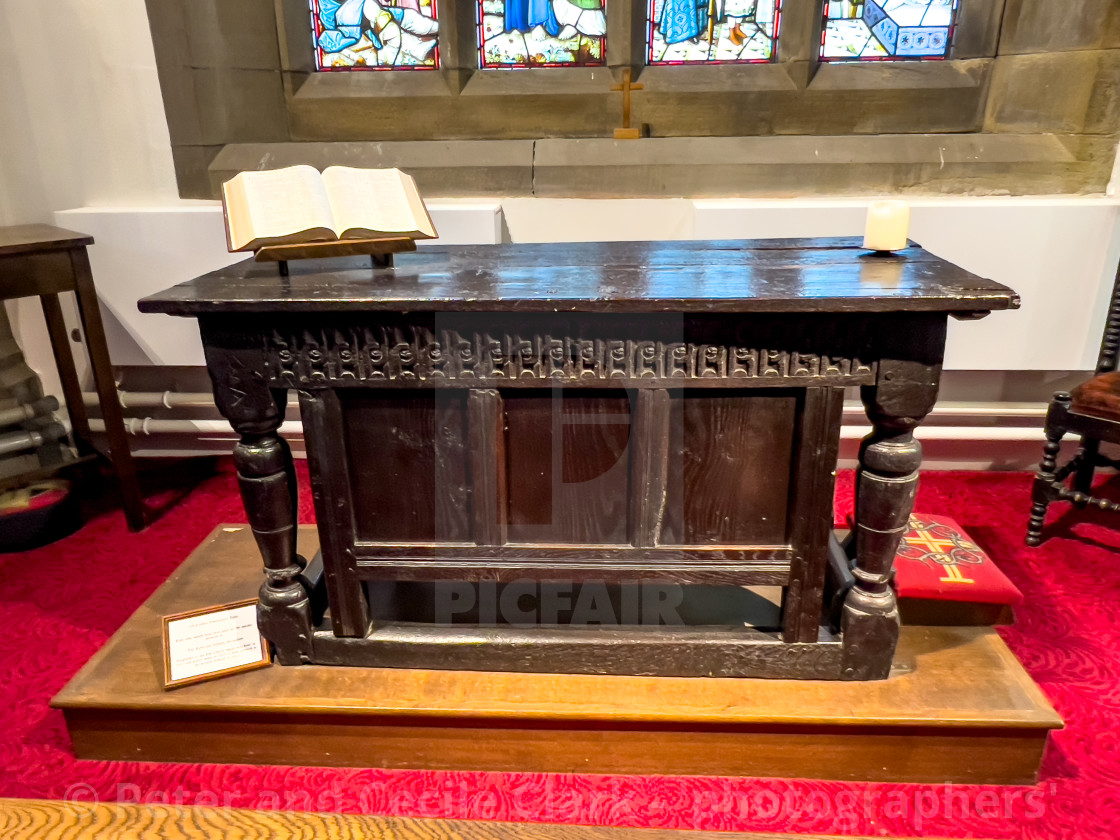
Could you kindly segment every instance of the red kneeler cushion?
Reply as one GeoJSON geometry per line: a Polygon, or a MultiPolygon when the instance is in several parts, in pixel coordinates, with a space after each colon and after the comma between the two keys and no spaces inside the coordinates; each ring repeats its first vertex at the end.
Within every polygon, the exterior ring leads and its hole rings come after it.
{"type": "Polygon", "coordinates": [[[900,545],[895,561],[895,583],[903,622],[907,624],[983,624],[1010,623],[1011,607],[1022,601],[1022,594],[978,545],[974,543],[955,521],[946,517],[927,514],[912,514],[909,523],[910,529],[900,545]]]}

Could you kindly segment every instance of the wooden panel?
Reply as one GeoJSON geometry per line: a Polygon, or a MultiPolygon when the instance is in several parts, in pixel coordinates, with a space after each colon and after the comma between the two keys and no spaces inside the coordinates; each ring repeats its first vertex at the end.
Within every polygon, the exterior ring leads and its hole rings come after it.
{"type": "Polygon", "coordinates": [[[474,533],[475,542],[483,546],[501,546],[506,540],[507,497],[504,417],[500,392],[492,389],[470,390],[468,398],[469,422],[469,447],[474,533]]]}
{"type": "Polygon", "coordinates": [[[350,472],[356,538],[362,541],[468,541],[472,539],[466,445],[466,393],[442,390],[384,396],[347,393],[341,399],[350,472]]]}
{"type": "Polygon", "coordinates": [[[351,465],[343,450],[343,423],[341,401],[336,391],[300,392],[301,418],[307,438],[307,454],[317,523],[322,527],[320,555],[324,563],[325,582],[335,632],[351,636],[363,636],[369,628],[370,616],[364,593],[355,576],[353,558],[349,551],[354,518],[350,473],[351,465]]]}
{"type": "Polygon", "coordinates": [[[0,258],[0,293],[3,299],[8,299],[45,294],[52,294],[75,290],[75,279],[69,254],[63,250],[37,254],[16,254],[0,258]]]}
{"type": "Polygon", "coordinates": [[[9,840],[90,840],[101,837],[134,840],[141,838],[172,837],[182,840],[212,840],[217,837],[290,837],[350,840],[373,837],[382,840],[829,840],[822,835],[786,835],[582,826],[572,825],[426,819],[179,805],[141,805],[48,800],[0,799],[0,835],[9,840]]]}
{"type": "Polygon", "coordinates": [[[785,596],[784,637],[787,642],[812,642],[820,630],[828,542],[833,524],[833,501],[844,393],[842,388],[809,388],[805,393],[802,412],[795,437],[797,442],[791,505],[795,514],[792,518],[790,538],[794,552],[791,582],[785,596]]]}
{"type": "MultiPolygon", "coordinates": [[[[850,727],[839,731],[816,727],[698,728],[666,726],[633,727],[605,721],[577,727],[536,722],[501,725],[454,717],[431,720],[395,717],[362,717],[334,714],[300,715],[268,713],[248,716],[187,711],[171,716],[133,712],[72,710],[64,713],[77,756],[81,759],[337,766],[481,771],[732,776],[828,779],[901,783],[1035,785],[1047,732],[1031,730],[976,730],[935,722],[928,726],[893,729],[850,727]]],[[[787,697],[785,703],[795,705],[800,698],[787,697]]]]}
{"type": "Polygon", "coordinates": [[[631,458],[631,486],[630,509],[631,541],[635,547],[655,547],[660,540],[666,499],[666,487],[670,433],[670,402],[668,392],[662,389],[637,391],[633,438],[634,442],[631,458]]]}
{"type": "Polygon", "coordinates": [[[629,449],[631,400],[625,392],[587,394],[556,389],[505,394],[509,507],[509,541],[519,543],[624,544],[628,542],[629,449]]]}
{"type": "Polygon", "coordinates": [[[716,544],[736,545],[779,544],[785,541],[793,439],[797,421],[799,396],[796,392],[764,391],[685,392],[672,390],[667,490],[661,543],[669,545],[716,544]]]}
{"type": "Polygon", "coordinates": [[[615,627],[654,622],[646,619],[669,618],[680,627],[746,627],[771,632],[779,628],[782,586],[683,585],[678,588],[681,597],[670,605],[671,612],[656,609],[644,617],[642,609],[642,585],[631,580],[622,585],[596,580],[587,585],[569,582],[540,582],[528,590],[521,581],[508,585],[489,579],[466,586],[455,583],[456,600],[452,603],[439,583],[386,581],[367,583],[371,603],[379,604],[378,618],[384,622],[489,627],[513,624],[538,630],[537,624],[556,626],[615,627]],[[515,614],[503,615],[502,596],[518,599],[515,614]]]}

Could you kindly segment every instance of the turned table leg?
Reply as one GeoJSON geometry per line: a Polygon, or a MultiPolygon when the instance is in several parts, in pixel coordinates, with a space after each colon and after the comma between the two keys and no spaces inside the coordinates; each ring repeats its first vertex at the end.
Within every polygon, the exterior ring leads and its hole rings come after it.
{"type": "MultiPolygon", "coordinates": [[[[844,602],[841,619],[843,646],[841,678],[851,680],[885,679],[889,674],[899,632],[899,618],[896,595],[891,585],[894,559],[900,542],[905,535],[915,498],[922,455],[921,444],[914,438],[913,430],[932,408],[936,399],[940,368],[940,357],[926,361],[882,361],[876,385],[863,387],[861,397],[874,430],[861,444],[857,474],[854,531],[856,550],[853,585],[844,602]]],[[[931,341],[930,347],[942,347],[931,341]]]]}
{"type": "Polygon", "coordinates": [[[296,520],[293,499],[292,459],[287,442],[274,433],[263,435],[249,433],[235,446],[234,455],[244,507],[263,559],[266,578],[259,591],[258,622],[262,633],[275,647],[276,659],[283,664],[300,664],[310,658],[311,617],[309,596],[298,579],[306,563],[296,552],[296,520]]]}
{"type": "Polygon", "coordinates": [[[203,338],[217,406],[241,437],[234,450],[243,504],[264,563],[265,579],[259,593],[258,622],[262,635],[273,645],[276,661],[286,665],[310,662],[312,627],[310,598],[298,577],[307,563],[296,553],[297,515],[297,490],[290,446],[276,433],[283,419],[287,398],[287,389],[270,390],[264,376],[264,358],[252,335],[217,329],[203,322],[203,338]]]}

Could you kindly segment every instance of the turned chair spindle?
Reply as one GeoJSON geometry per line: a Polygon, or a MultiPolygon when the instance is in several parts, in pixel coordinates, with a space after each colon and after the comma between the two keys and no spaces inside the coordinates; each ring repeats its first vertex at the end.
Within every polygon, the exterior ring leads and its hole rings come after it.
{"type": "Polygon", "coordinates": [[[1055,502],[1068,502],[1079,508],[1093,507],[1112,512],[1120,512],[1120,504],[1092,494],[1092,485],[1096,468],[1102,466],[1119,467],[1120,463],[1100,452],[1101,442],[1120,443],[1120,371],[1116,370],[1120,347],[1120,269],[1118,269],[1110,303],[1095,376],[1069,392],[1059,391],[1053,397],[1046,417],[1044,453],[1033,483],[1031,510],[1026,539],[1027,546],[1040,545],[1048,507],[1055,502]],[[1081,441],[1077,453],[1064,465],[1058,466],[1062,438],[1068,434],[1080,435],[1081,441]]]}

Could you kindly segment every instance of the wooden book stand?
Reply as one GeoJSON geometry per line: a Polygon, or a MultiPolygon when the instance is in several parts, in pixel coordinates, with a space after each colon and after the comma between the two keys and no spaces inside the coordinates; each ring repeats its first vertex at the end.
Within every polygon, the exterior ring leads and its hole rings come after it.
{"type": "Polygon", "coordinates": [[[293,260],[351,256],[369,254],[375,268],[391,267],[393,263],[393,254],[417,250],[415,240],[408,237],[394,237],[392,238],[340,240],[325,242],[316,242],[266,246],[259,249],[255,254],[256,261],[263,262],[274,261],[279,263],[279,273],[283,276],[288,276],[288,261],[293,260]]]}

